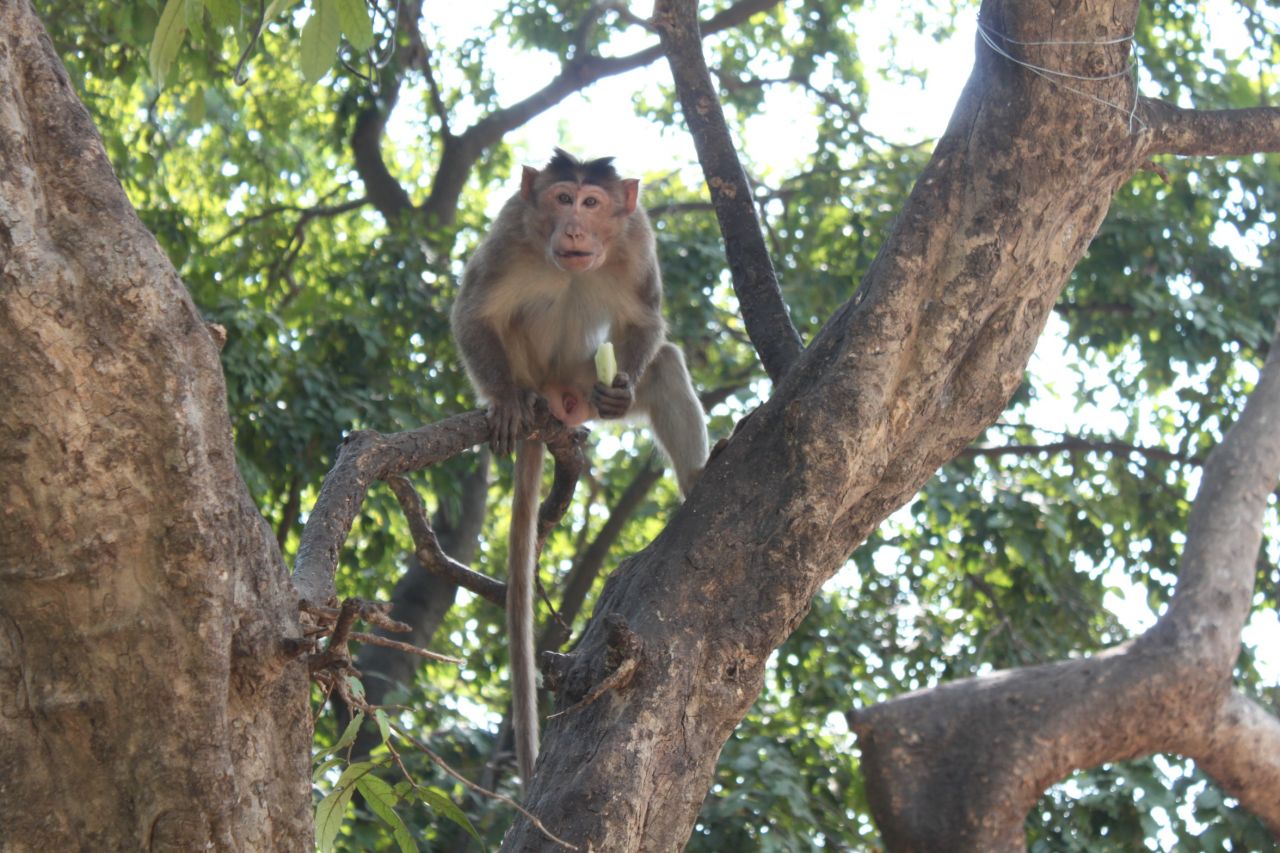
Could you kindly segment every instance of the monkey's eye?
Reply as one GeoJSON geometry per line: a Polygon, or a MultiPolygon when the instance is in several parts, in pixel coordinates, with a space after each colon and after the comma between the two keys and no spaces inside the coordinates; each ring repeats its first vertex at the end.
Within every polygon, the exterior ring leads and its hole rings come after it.
{"type": "Polygon", "coordinates": [[[558,194],[557,199],[558,203],[568,205],[566,204],[571,204],[573,200],[571,195],[566,192],[561,192],[563,193],[558,194]]]}
{"type": "Polygon", "coordinates": [[[599,205],[599,199],[593,196],[590,196],[583,200],[583,205],[589,208],[594,207],[599,205]]]}

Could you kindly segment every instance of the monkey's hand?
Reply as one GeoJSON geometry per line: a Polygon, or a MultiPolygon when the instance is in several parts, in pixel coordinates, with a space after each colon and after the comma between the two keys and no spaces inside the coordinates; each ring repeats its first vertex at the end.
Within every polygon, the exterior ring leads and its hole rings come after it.
{"type": "Polygon", "coordinates": [[[593,387],[591,401],[602,419],[615,419],[623,417],[629,410],[634,401],[634,386],[628,374],[623,372],[618,372],[615,376],[611,385],[607,386],[599,381],[593,387]]]}
{"type": "Polygon", "coordinates": [[[524,389],[516,389],[511,396],[491,402],[487,412],[490,435],[490,444],[493,454],[501,456],[509,455],[514,449],[519,433],[532,422],[533,412],[534,392],[524,389]]]}

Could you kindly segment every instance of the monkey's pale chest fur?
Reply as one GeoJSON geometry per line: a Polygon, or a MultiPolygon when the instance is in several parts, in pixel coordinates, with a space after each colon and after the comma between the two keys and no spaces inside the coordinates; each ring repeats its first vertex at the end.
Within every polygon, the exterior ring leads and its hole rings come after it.
{"type": "Polygon", "coordinates": [[[618,285],[608,267],[588,273],[570,274],[545,264],[532,264],[510,274],[490,291],[481,313],[502,339],[514,378],[521,386],[540,389],[553,385],[589,386],[594,379],[593,356],[599,345],[610,337],[611,327],[628,321],[643,309],[631,288],[618,285]]]}

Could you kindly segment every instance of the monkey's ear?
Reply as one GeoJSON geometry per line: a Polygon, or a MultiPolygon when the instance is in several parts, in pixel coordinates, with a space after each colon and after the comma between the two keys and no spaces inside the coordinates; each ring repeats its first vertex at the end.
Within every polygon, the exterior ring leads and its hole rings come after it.
{"type": "Polygon", "coordinates": [[[633,213],[638,205],[639,179],[625,179],[621,181],[624,197],[624,207],[627,214],[633,213]]]}
{"type": "Polygon", "coordinates": [[[534,186],[539,173],[537,169],[526,165],[523,168],[521,190],[521,195],[523,199],[531,204],[535,202],[534,186]]]}

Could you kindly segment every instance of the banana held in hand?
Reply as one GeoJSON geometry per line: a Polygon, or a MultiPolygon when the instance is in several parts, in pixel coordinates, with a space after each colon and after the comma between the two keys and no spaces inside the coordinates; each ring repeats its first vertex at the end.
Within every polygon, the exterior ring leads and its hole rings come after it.
{"type": "Polygon", "coordinates": [[[617,367],[613,344],[607,341],[600,345],[595,354],[595,366],[598,380],[605,385],[611,385],[617,372],[617,367]]]}

